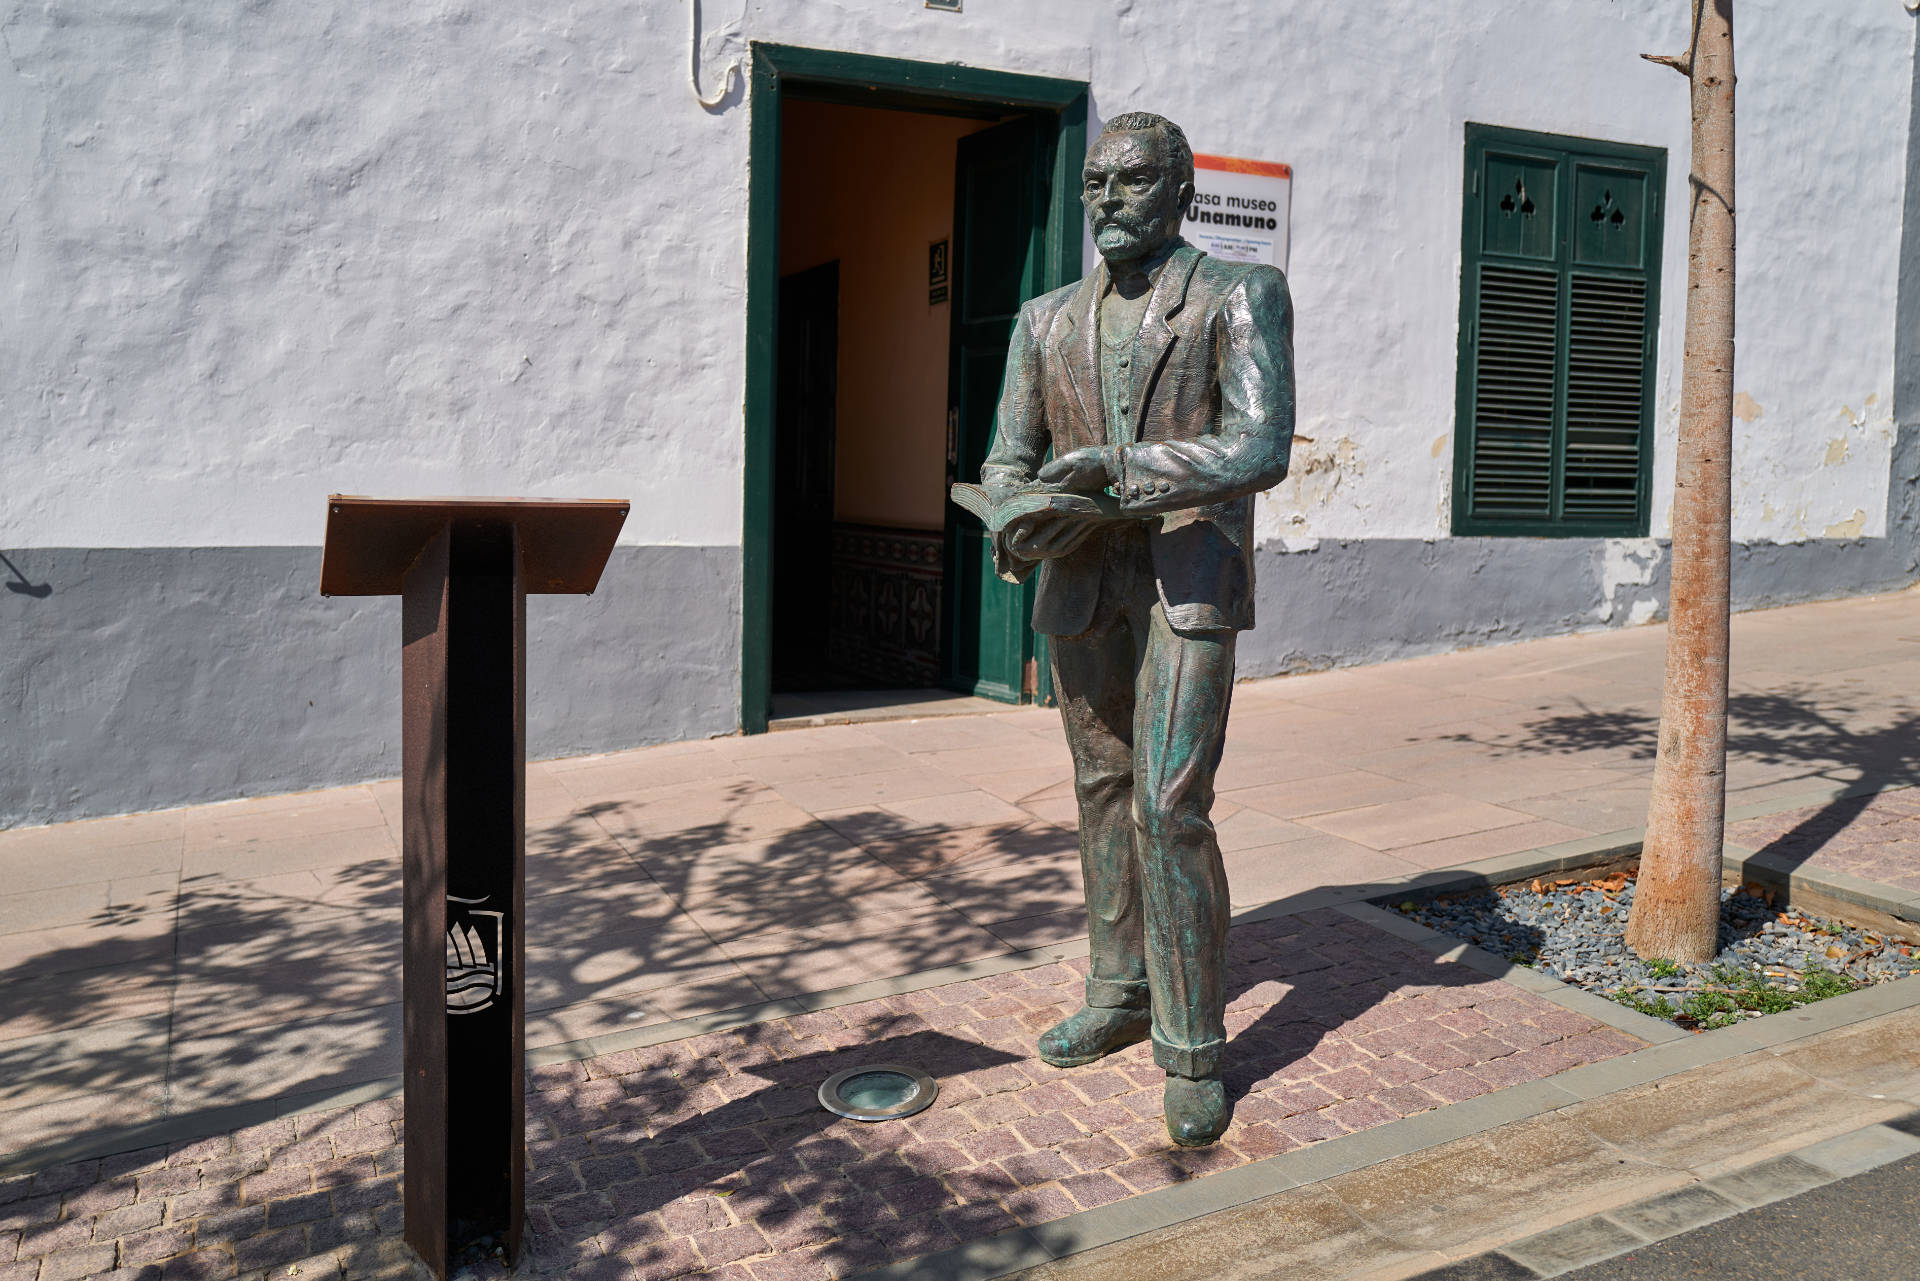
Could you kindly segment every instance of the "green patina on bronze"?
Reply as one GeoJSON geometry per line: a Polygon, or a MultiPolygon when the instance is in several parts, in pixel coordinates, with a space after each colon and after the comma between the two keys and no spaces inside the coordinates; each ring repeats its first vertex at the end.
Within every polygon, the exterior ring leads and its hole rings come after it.
{"type": "Polygon", "coordinates": [[[1221,1080],[1229,893],[1210,813],[1232,690],[1236,633],[1254,626],[1252,498],[1286,476],[1294,413],[1290,301],[1283,273],[1266,265],[1225,262],[1197,251],[1177,234],[1193,197],[1192,153],[1177,125],[1145,112],[1110,120],[1085,160],[1081,198],[1103,263],[1090,277],[1026,303],[1016,324],[982,485],[994,501],[1040,490],[1111,495],[1121,520],[1037,512],[993,534],[994,565],[1003,577],[1019,582],[1039,570],[1032,627],[1052,639],[1052,670],[1074,766],[1092,950],[1085,1007],[1040,1038],[1041,1057],[1063,1068],[1085,1063],[1151,1035],[1156,1062],[1167,1069],[1167,1129],[1178,1143],[1207,1144],[1224,1132],[1232,1111],[1221,1080]]]}

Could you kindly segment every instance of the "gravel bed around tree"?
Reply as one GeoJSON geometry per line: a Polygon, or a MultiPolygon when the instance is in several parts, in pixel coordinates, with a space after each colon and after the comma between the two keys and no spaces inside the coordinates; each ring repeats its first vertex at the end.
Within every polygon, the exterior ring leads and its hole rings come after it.
{"type": "Polygon", "coordinates": [[[1594,880],[1575,878],[1543,880],[1393,904],[1411,920],[1689,1030],[1708,1030],[1920,972],[1916,942],[1773,907],[1770,893],[1753,886],[1723,890],[1719,953],[1710,963],[1690,964],[1638,957],[1625,945],[1624,932],[1636,885],[1633,871],[1594,880]]]}

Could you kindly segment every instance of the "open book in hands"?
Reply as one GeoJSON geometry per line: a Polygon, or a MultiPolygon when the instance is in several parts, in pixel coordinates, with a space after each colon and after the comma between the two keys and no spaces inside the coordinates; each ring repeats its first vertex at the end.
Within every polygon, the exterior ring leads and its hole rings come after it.
{"type": "Polygon", "coordinates": [[[1035,483],[999,493],[998,498],[985,487],[977,484],[953,484],[950,493],[953,502],[978,517],[989,532],[1015,555],[1028,560],[1050,559],[1068,554],[1103,523],[1123,519],[1118,501],[1108,495],[1066,491],[1035,483]]]}

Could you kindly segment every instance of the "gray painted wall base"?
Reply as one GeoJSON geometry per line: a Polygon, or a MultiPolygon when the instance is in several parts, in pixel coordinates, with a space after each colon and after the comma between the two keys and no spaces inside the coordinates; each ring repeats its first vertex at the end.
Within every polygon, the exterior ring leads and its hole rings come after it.
{"type": "MultiPolygon", "coordinates": [[[[396,598],[320,598],[318,547],[169,549],[42,549],[7,553],[19,576],[0,597],[0,732],[9,766],[0,773],[0,828],[395,777],[399,772],[400,601],[396,598]]],[[[532,596],[528,602],[528,754],[536,759],[728,733],[738,724],[739,552],[733,547],[617,547],[593,597],[532,596]]]]}
{"type": "MultiPolygon", "coordinates": [[[[1644,582],[1608,582],[1605,539],[1450,538],[1438,540],[1323,541],[1314,549],[1292,552],[1271,543],[1256,551],[1257,627],[1238,641],[1238,669],[1243,678],[1308,671],[1624,625],[1631,619],[1663,617],[1670,588],[1668,544],[1663,540],[1644,582]]],[[[1732,567],[1733,607],[1738,611],[1903,589],[1920,579],[1920,422],[1901,425],[1893,448],[1886,538],[1735,544],[1732,567]]]]}

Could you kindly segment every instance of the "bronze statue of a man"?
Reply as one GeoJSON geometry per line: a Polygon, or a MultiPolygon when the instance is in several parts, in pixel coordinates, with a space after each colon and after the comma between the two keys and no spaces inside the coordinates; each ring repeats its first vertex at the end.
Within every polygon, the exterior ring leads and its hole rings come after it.
{"type": "Polygon", "coordinates": [[[1156,1063],[1166,1069],[1165,1116],[1171,1138],[1190,1147],[1217,1140],[1232,1116],[1223,1081],[1225,949],[1231,904],[1210,813],[1233,685],[1236,633],[1254,626],[1253,496],[1285,478],[1294,421],[1290,294],[1280,270],[1205,256],[1177,234],[1194,195],[1192,151],[1178,125],[1148,112],[1112,118],[1086,155],[1081,196],[1102,262],[1094,274],[1024,305],[1012,338],[992,449],[981,478],[990,496],[1034,488],[1112,496],[1123,519],[1094,522],[1071,517],[1013,526],[994,537],[996,569],[1016,582],[1041,566],[1032,626],[1051,638],[1054,683],[1074,764],[1092,955],[1083,1008],[1040,1037],[1040,1057],[1061,1068],[1086,1064],[1151,1035],[1156,1063]]]}

